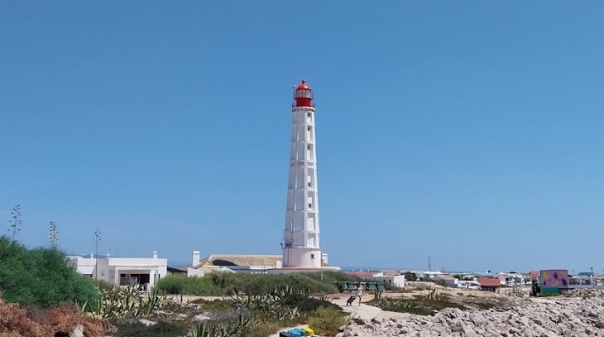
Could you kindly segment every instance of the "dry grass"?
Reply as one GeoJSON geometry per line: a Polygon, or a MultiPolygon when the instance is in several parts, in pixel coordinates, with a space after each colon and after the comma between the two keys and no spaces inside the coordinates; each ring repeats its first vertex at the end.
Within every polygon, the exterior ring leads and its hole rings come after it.
{"type": "Polygon", "coordinates": [[[107,332],[113,331],[113,327],[107,323],[77,312],[71,307],[64,305],[48,309],[30,308],[27,310],[23,309],[17,304],[11,304],[0,302],[0,337],[44,337],[53,336],[56,334],[63,334],[68,335],[79,325],[83,326],[84,334],[88,337],[102,337],[107,332]]]}
{"type": "Polygon", "coordinates": [[[404,292],[386,292],[382,295],[389,303],[396,307],[402,307],[391,311],[400,311],[407,312],[415,310],[418,307],[428,307],[435,310],[440,310],[444,307],[474,308],[483,310],[486,309],[504,309],[511,306],[519,297],[509,295],[507,291],[495,292],[475,290],[471,289],[453,288],[447,287],[430,282],[415,281],[407,282],[404,292]],[[443,298],[428,298],[433,293],[437,293],[443,298]],[[422,305],[427,299],[430,305],[422,305]]]}
{"type": "Polygon", "coordinates": [[[49,326],[45,326],[31,319],[26,311],[20,308],[18,304],[14,304],[0,303],[0,333],[9,335],[8,332],[15,336],[38,337],[46,337],[54,335],[49,326]]]}

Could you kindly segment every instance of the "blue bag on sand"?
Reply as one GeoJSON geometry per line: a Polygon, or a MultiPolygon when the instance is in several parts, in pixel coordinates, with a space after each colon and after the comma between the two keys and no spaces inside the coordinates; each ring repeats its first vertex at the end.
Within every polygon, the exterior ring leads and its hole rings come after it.
{"type": "Polygon", "coordinates": [[[287,331],[290,335],[292,337],[304,337],[306,336],[302,335],[302,331],[298,329],[292,329],[288,331],[287,331]]]}

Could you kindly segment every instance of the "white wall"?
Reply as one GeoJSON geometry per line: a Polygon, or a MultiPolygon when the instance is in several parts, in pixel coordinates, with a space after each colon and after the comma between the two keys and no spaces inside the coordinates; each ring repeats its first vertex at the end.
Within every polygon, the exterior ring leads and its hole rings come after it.
{"type": "Polygon", "coordinates": [[[438,279],[441,280],[444,284],[445,286],[450,287],[458,287],[458,284],[459,280],[455,278],[451,279],[438,279]]]}
{"type": "Polygon", "coordinates": [[[385,283],[390,284],[395,287],[402,288],[406,287],[405,286],[405,276],[403,275],[390,276],[386,275],[381,275],[383,276],[376,276],[369,278],[372,280],[385,283]]]}
{"type": "Polygon", "coordinates": [[[292,123],[290,145],[290,162],[288,180],[288,189],[286,207],[286,218],[283,241],[283,266],[301,268],[321,268],[321,263],[319,209],[317,172],[314,115],[315,109],[310,107],[293,107],[292,112],[292,123]]]}
{"type": "Polygon", "coordinates": [[[86,258],[78,256],[72,256],[67,258],[71,266],[75,268],[80,274],[87,275],[94,277],[94,272],[96,264],[96,258],[86,258]]]}
{"type": "Polygon", "coordinates": [[[149,286],[153,287],[159,280],[167,275],[167,259],[157,258],[116,258],[108,257],[96,259],[92,258],[71,257],[70,262],[80,274],[90,274],[92,278],[102,280],[112,284],[119,285],[121,274],[144,274],[149,275],[149,286]]]}
{"type": "Polygon", "coordinates": [[[197,267],[200,263],[200,251],[193,251],[192,254],[192,267],[197,267]]]}
{"type": "Polygon", "coordinates": [[[188,267],[187,270],[187,276],[190,277],[203,277],[205,274],[205,272],[200,269],[196,269],[188,267]]]}

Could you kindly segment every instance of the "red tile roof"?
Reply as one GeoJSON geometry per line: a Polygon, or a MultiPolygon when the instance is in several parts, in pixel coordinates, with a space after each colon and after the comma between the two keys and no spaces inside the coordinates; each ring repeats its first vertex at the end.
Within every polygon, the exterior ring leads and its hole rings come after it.
{"type": "Polygon", "coordinates": [[[539,272],[537,271],[530,271],[528,277],[529,275],[529,278],[533,279],[537,279],[539,275],[539,272]]]}
{"type": "Polygon", "coordinates": [[[481,287],[500,287],[501,285],[500,280],[495,278],[482,277],[478,279],[481,287]]]}

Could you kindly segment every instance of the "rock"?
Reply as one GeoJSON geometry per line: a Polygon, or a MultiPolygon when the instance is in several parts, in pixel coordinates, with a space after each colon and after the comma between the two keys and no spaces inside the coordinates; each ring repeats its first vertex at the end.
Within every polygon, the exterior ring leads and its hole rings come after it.
{"type": "Polygon", "coordinates": [[[199,314],[194,316],[193,316],[191,320],[194,323],[200,323],[210,319],[212,318],[202,314],[199,314]]]}
{"type": "Polygon", "coordinates": [[[553,337],[557,336],[574,337],[604,337],[604,302],[604,292],[596,292],[590,297],[585,297],[576,292],[577,295],[553,299],[527,299],[519,301],[515,301],[511,307],[485,310],[471,309],[464,311],[457,309],[449,308],[442,310],[433,316],[423,316],[408,314],[403,314],[396,316],[387,315],[365,320],[358,318],[354,318],[342,329],[338,337],[407,336],[415,336],[428,337],[432,336],[497,337],[553,337]]]}
{"type": "Polygon", "coordinates": [[[360,325],[366,325],[367,323],[363,319],[358,317],[354,317],[353,319],[352,317],[352,321],[357,324],[360,325]]]}
{"type": "Polygon", "coordinates": [[[463,323],[460,321],[458,320],[452,323],[450,327],[451,331],[455,333],[463,333],[464,329],[463,323]]]}
{"type": "Polygon", "coordinates": [[[152,326],[158,323],[156,323],[156,322],[141,318],[141,319],[138,320],[138,321],[146,326],[152,326]]]}
{"type": "Polygon", "coordinates": [[[69,337],[85,337],[84,333],[84,329],[83,325],[80,324],[79,323],[69,335],[69,337]]]}

